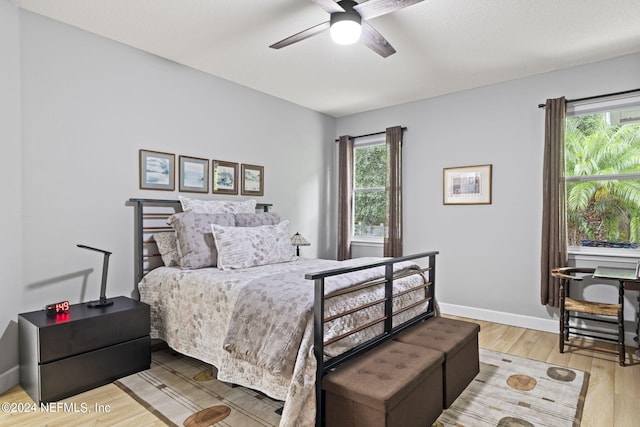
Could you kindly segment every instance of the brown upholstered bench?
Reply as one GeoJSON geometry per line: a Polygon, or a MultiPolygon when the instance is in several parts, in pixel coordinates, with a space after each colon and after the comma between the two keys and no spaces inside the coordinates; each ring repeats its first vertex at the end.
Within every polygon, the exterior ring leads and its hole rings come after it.
{"type": "Polygon", "coordinates": [[[414,345],[418,345],[445,353],[444,370],[444,396],[443,400],[445,409],[451,405],[479,372],[478,334],[480,329],[479,324],[440,317],[433,317],[412,327],[396,336],[394,340],[414,345]]]}
{"type": "Polygon", "coordinates": [[[325,418],[327,427],[420,427],[431,426],[442,412],[442,364],[445,358],[442,352],[393,341],[388,341],[330,372],[323,378],[323,388],[325,392],[325,418]]]}

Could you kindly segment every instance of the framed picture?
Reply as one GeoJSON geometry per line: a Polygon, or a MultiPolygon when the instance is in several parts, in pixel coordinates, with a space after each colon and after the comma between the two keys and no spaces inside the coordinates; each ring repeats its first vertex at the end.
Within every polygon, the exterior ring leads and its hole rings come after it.
{"type": "Polygon", "coordinates": [[[264,168],[260,166],[245,164],[241,164],[242,184],[242,189],[241,194],[245,195],[262,196],[264,189],[264,168]]]}
{"type": "Polygon", "coordinates": [[[491,187],[492,183],[492,165],[484,165],[448,168],[443,168],[443,204],[491,204],[492,200],[492,191],[491,187]]]}
{"type": "Polygon", "coordinates": [[[187,192],[208,193],[209,189],[209,159],[204,159],[179,155],[179,192],[187,192]]]}
{"type": "Polygon", "coordinates": [[[175,187],[175,154],[159,152],[140,149],[139,154],[140,189],[148,189],[174,191],[175,187]]]}
{"type": "Polygon", "coordinates": [[[212,173],[213,179],[212,192],[218,194],[231,194],[238,195],[238,163],[229,162],[217,160],[212,160],[212,173]]]}

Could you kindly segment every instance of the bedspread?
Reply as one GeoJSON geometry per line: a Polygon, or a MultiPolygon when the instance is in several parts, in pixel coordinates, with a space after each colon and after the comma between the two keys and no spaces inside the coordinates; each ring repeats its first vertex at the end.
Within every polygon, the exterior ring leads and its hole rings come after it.
{"type": "MultiPolygon", "coordinates": [[[[232,356],[249,362],[276,374],[285,373],[291,375],[305,326],[313,312],[314,298],[314,283],[304,278],[304,272],[287,272],[274,274],[250,281],[241,290],[233,312],[223,346],[232,356]]],[[[325,283],[325,294],[330,294],[365,282],[385,278],[385,267],[377,267],[326,278],[325,283]]],[[[384,295],[383,286],[377,286],[372,290],[358,291],[347,296],[328,299],[325,311],[336,313],[361,306],[366,303],[381,299],[384,295]]],[[[371,309],[356,316],[347,316],[338,325],[343,331],[383,316],[383,305],[379,304],[378,310],[371,309]],[[350,324],[355,318],[356,324],[350,324]]],[[[394,265],[394,273],[421,269],[414,262],[405,262],[394,265]]]]}
{"type": "MultiPolygon", "coordinates": [[[[141,282],[139,286],[142,301],[151,305],[151,337],[163,339],[175,350],[213,365],[217,368],[218,379],[256,389],[276,399],[285,401],[280,426],[313,426],[315,421],[315,405],[314,390],[316,363],[313,351],[313,321],[310,315],[302,324],[302,334],[295,357],[292,370],[276,373],[235,357],[223,349],[223,341],[231,321],[233,309],[239,299],[243,289],[248,283],[261,277],[295,272],[300,275],[339,267],[352,266],[372,261],[375,259],[361,259],[344,262],[300,258],[293,262],[256,267],[240,270],[223,271],[213,268],[190,270],[163,267],[153,270],[141,282]]],[[[343,328],[336,324],[325,329],[326,337],[337,333],[343,328]]],[[[422,282],[422,278],[415,275],[403,280],[414,286],[422,282]]],[[[409,318],[425,307],[417,307],[402,314],[409,318]]],[[[305,286],[313,290],[313,281],[306,281],[305,286]]],[[[341,308],[341,303],[336,303],[336,310],[341,308]]]]}

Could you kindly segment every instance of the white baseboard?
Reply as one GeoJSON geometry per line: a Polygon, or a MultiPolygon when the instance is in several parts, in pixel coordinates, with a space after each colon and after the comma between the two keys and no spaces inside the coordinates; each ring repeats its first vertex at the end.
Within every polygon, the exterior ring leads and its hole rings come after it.
{"type": "Polygon", "coordinates": [[[16,385],[18,385],[20,380],[19,375],[19,365],[17,365],[12,368],[4,372],[0,373],[0,395],[12,388],[16,385]]]}
{"type": "Polygon", "coordinates": [[[525,328],[548,332],[558,332],[559,328],[558,320],[548,319],[544,319],[528,316],[471,307],[444,303],[439,303],[440,309],[442,313],[447,314],[492,322],[525,328]]]}
{"type": "MultiPolygon", "coordinates": [[[[545,319],[534,317],[477,308],[457,305],[444,303],[439,303],[441,313],[457,316],[503,324],[524,328],[554,333],[559,333],[559,319],[545,319]]],[[[637,346],[634,340],[635,336],[635,331],[627,331],[625,333],[625,342],[626,346],[633,347],[637,346]]]]}

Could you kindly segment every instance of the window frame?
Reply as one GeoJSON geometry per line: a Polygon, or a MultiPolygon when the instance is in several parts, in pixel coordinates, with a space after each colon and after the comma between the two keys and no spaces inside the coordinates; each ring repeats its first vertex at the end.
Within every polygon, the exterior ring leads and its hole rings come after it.
{"type": "Polygon", "coordinates": [[[357,189],[356,186],[356,151],[358,148],[362,148],[379,145],[384,146],[386,145],[386,135],[383,134],[364,137],[361,137],[354,139],[354,158],[352,176],[353,188],[351,220],[352,224],[351,241],[357,244],[364,245],[381,246],[384,242],[384,236],[379,237],[371,236],[355,236],[355,216],[356,202],[355,204],[356,193],[386,191],[386,186],[380,187],[368,187],[357,189]]]}
{"type": "MultiPolygon", "coordinates": [[[[566,116],[568,120],[571,117],[590,115],[601,113],[605,113],[623,109],[640,108],[640,94],[628,94],[602,97],[595,99],[590,99],[582,101],[568,102],[566,109],[566,116]]],[[[596,258],[604,260],[614,258],[620,259],[633,258],[635,259],[640,258],[640,249],[611,248],[567,245],[567,252],[570,259],[576,260],[585,259],[592,260],[596,258]]],[[[595,175],[585,176],[564,176],[565,184],[572,182],[588,182],[608,180],[633,179],[640,179],[640,173],[625,173],[623,174],[595,175]]]]}

